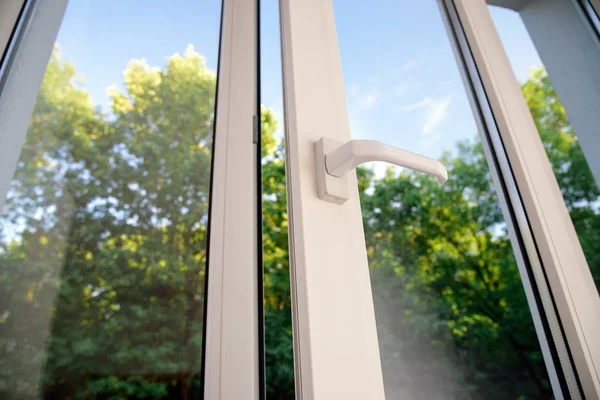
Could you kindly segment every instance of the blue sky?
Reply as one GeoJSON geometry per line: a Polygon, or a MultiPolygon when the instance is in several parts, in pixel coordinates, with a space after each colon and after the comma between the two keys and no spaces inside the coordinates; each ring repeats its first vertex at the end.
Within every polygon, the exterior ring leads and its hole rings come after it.
{"type": "MultiPolygon", "coordinates": [[[[375,139],[432,157],[439,157],[444,150],[450,150],[457,140],[475,137],[477,133],[471,111],[446,33],[434,0],[418,1],[381,0],[377,2],[358,0],[334,0],[334,4],[352,137],[375,139]]],[[[166,58],[176,52],[182,53],[190,43],[206,58],[209,68],[216,70],[218,49],[218,33],[220,21],[220,0],[123,1],[113,0],[71,0],[58,37],[63,57],[73,62],[86,81],[86,86],[94,102],[105,107],[109,101],[105,89],[113,83],[121,84],[123,70],[131,58],[145,58],[151,66],[164,66],[166,58]]],[[[281,75],[277,0],[262,0],[262,102],[274,110],[280,120],[282,116],[281,75]]],[[[511,11],[492,8],[492,14],[519,80],[526,80],[529,67],[542,64],[517,14],[511,11]]]]}

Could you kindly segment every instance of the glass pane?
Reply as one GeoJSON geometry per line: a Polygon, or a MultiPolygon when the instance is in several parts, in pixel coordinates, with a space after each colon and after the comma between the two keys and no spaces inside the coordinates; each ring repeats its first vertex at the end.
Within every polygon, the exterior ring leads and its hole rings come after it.
{"type": "Polygon", "coordinates": [[[294,399],[294,371],[289,257],[288,250],[288,221],[286,196],[285,158],[283,138],[283,123],[282,62],[280,48],[279,9],[279,0],[260,0],[260,18],[261,100],[264,105],[262,109],[262,167],[264,290],[266,399],[294,399]]]}
{"type": "Polygon", "coordinates": [[[497,7],[490,7],[491,14],[517,78],[520,82],[523,94],[535,122],[576,230],[597,288],[600,288],[600,172],[600,137],[598,130],[600,119],[598,108],[600,97],[600,42],[577,9],[575,3],[558,0],[549,0],[521,10],[521,15],[514,11],[497,7]],[[561,26],[566,29],[552,29],[556,26],[561,26]]]}
{"type": "Polygon", "coordinates": [[[552,398],[552,391],[515,258],[484,154],[475,122],[436,1],[410,1],[380,2],[378,8],[367,2],[334,0],[352,137],[377,140],[417,153],[443,160],[449,171],[449,182],[440,186],[434,177],[381,164],[374,164],[358,170],[359,183],[386,396],[391,399],[459,399],[552,398]]]}
{"type": "Polygon", "coordinates": [[[208,207],[221,1],[134,2],[70,1],[42,84],[0,222],[0,399],[180,399],[201,398],[200,385],[201,376],[208,207]]]}

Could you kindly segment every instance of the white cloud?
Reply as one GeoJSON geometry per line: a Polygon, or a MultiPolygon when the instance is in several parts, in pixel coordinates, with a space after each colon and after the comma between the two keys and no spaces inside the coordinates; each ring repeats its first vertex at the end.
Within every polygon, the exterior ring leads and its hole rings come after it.
{"type": "Polygon", "coordinates": [[[366,121],[359,115],[355,113],[349,112],[349,124],[352,138],[359,138],[364,139],[369,137],[368,133],[368,129],[366,125],[366,121]]]}
{"type": "Polygon", "coordinates": [[[397,85],[394,89],[394,94],[396,97],[400,97],[404,95],[408,90],[408,89],[407,85],[403,84],[399,84],[401,85],[397,85]]]}
{"type": "Polygon", "coordinates": [[[423,145],[423,146],[428,147],[432,146],[433,144],[437,142],[441,139],[441,135],[439,134],[434,134],[436,135],[429,136],[428,139],[424,140],[423,145]]]}
{"type": "Polygon", "coordinates": [[[419,54],[410,58],[400,66],[397,70],[399,72],[407,72],[412,70],[421,66],[425,63],[425,58],[424,54],[419,54]]]}
{"type": "Polygon", "coordinates": [[[426,122],[423,128],[423,134],[428,135],[434,130],[446,119],[449,114],[449,109],[451,98],[449,97],[445,97],[432,101],[429,106],[426,118],[426,122]]]}
{"type": "Polygon", "coordinates": [[[413,111],[427,106],[431,103],[431,99],[429,97],[425,97],[422,101],[412,104],[401,107],[403,111],[413,111]]]}
{"type": "Polygon", "coordinates": [[[377,104],[379,100],[380,94],[378,90],[374,90],[363,94],[361,98],[359,100],[359,104],[360,104],[362,108],[366,110],[371,109],[377,104]]]}
{"type": "Polygon", "coordinates": [[[414,59],[412,60],[410,60],[401,66],[401,70],[404,72],[410,71],[411,70],[415,68],[419,65],[418,60],[414,59]]]}
{"type": "Polygon", "coordinates": [[[359,84],[353,82],[348,84],[348,94],[352,95],[356,95],[359,91],[360,87],[359,84]]]}
{"type": "Polygon", "coordinates": [[[367,111],[372,109],[379,103],[381,95],[379,88],[375,85],[371,85],[367,88],[362,88],[360,84],[355,83],[351,83],[348,87],[349,102],[350,106],[357,109],[361,111],[367,111]]]}
{"type": "Polygon", "coordinates": [[[419,102],[402,107],[402,111],[415,111],[420,109],[424,109],[424,121],[422,127],[422,135],[427,136],[431,135],[449,115],[449,109],[452,97],[446,96],[445,97],[435,98],[426,97],[419,102]]]}
{"type": "Polygon", "coordinates": [[[349,123],[353,138],[366,138],[370,136],[368,126],[369,126],[370,112],[381,102],[381,92],[375,82],[371,80],[371,82],[361,84],[354,82],[347,85],[347,99],[349,115],[349,123]]]}

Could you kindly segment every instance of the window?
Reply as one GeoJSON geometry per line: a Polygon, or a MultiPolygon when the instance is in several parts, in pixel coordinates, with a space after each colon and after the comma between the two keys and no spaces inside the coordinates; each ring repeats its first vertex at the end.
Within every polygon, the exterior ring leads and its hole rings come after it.
{"type": "Polygon", "coordinates": [[[574,3],[562,1],[533,2],[519,10],[518,15],[515,11],[494,7],[491,13],[507,52],[513,69],[520,82],[522,91],[539,133],[581,244],[596,285],[600,288],[600,166],[597,155],[600,150],[600,138],[597,134],[597,127],[600,121],[594,104],[600,100],[600,80],[596,73],[600,65],[600,43],[582,19],[574,3]],[[554,30],[547,27],[559,25],[569,29],[554,30]]]}
{"type": "Polygon", "coordinates": [[[282,1],[282,30],[286,115],[286,149],[292,278],[297,387],[310,397],[376,398],[389,397],[493,397],[500,393],[515,397],[596,396],[597,378],[594,366],[598,321],[599,299],[579,245],[573,245],[576,230],[564,219],[567,213],[537,134],[530,129],[534,124],[506,60],[484,1],[462,0],[398,4],[375,8],[360,2],[327,4],[311,0],[301,3],[282,1]],[[425,174],[377,165],[360,169],[361,162],[382,159],[405,168],[410,158],[390,145],[418,153],[410,155],[412,169],[441,172],[436,158],[442,158],[450,179],[443,185],[425,174]],[[452,46],[443,45],[443,25],[429,22],[441,11],[452,46]],[[464,84],[459,83],[456,62],[464,84]]]}
{"type": "Polygon", "coordinates": [[[595,153],[598,38],[596,0],[446,0],[382,2],[303,0],[228,0],[125,3],[13,0],[0,3],[0,388],[1,398],[155,398],[243,400],[307,398],[595,398],[599,396],[600,314],[597,231],[600,193],[595,153]]]}
{"type": "Polygon", "coordinates": [[[260,394],[259,311],[263,299],[259,299],[256,195],[256,150],[252,134],[252,119],[257,110],[256,77],[256,17],[253,3],[225,0],[204,2],[108,4],[104,2],[24,2],[4,56],[0,79],[1,176],[3,209],[0,232],[1,297],[0,302],[0,398],[192,398],[203,397],[239,398],[239,393],[260,394]],[[245,95],[230,96],[230,84],[245,95]]]}

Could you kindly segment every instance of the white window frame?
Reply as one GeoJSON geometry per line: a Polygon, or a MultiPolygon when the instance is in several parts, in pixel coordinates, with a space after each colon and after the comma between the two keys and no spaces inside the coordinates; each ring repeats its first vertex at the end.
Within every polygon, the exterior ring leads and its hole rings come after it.
{"type": "Polygon", "coordinates": [[[260,155],[257,126],[257,60],[257,21],[258,3],[252,0],[224,0],[223,4],[216,115],[211,205],[210,247],[209,252],[206,328],[205,375],[205,398],[225,400],[259,400],[264,389],[263,376],[263,357],[259,352],[260,331],[259,310],[263,303],[258,285],[263,285],[258,263],[259,242],[257,237],[258,205],[256,191],[260,189],[257,178],[257,159],[260,155]]]}
{"type": "MultiPolygon", "coordinates": [[[[341,206],[319,200],[315,167],[315,142],[324,136],[344,143],[350,139],[342,72],[331,0],[280,0],[284,70],[284,95],[286,127],[286,154],[293,312],[296,365],[296,396],[303,399],[338,398],[351,399],[384,398],[383,385],[359,199],[354,173],[349,174],[349,200],[341,206]]],[[[556,396],[561,399],[565,390],[573,399],[580,396],[577,377],[587,398],[600,398],[598,371],[594,366],[600,364],[600,299],[555,178],[534,123],[489,14],[485,0],[439,0],[440,4],[455,6],[495,122],[514,184],[513,193],[500,196],[505,214],[517,198],[520,213],[510,225],[512,243],[525,240],[517,257],[523,275],[525,258],[538,260],[532,283],[522,277],[556,396]],[[540,306],[534,307],[533,290],[541,290],[545,287],[540,306]],[[560,388],[555,368],[564,374],[568,389],[560,388]],[[525,221],[530,238],[515,237],[525,221]],[[548,341],[552,341],[559,360],[551,359],[548,341]],[[551,319],[549,332],[543,332],[542,318],[551,319]],[[572,359],[576,372],[568,372],[572,359]],[[554,304],[558,311],[558,318],[553,312],[554,304]]],[[[442,12],[445,22],[451,25],[452,21],[442,12]]]]}
{"type": "Polygon", "coordinates": [[[0,59],[2,58],[10,39],[25,0],[0,0],[0,59]]]}
{"type": "Polygon", "coordinates": [[[561,193],[534,122],[490,15],[488,6],[484,0],[453,0],[466,36],[499,131],[533,234],[575,365],[584,394],[589,398],[600,398],[600,298],[561,193]]]}
{"type": "Polygon", "coordinates": [[[25,138],[29,122],[57,33],[67,5],[67,0],[57,0],[53,2],[37,1],[28,1],[26,4],[10,1],[0,4],[0,12],[6,12],[12,17],[5,22],[12,22],[11,26],[3,28],[3,35],[0,39],[6,52],[0,67],[0,149],[2,153],[0,159],[0,210],[3,207],[25,138]],[[22,13],[19,6],[24,6],[22,13]],[[17,19],[20,12],[22,17],[17,19]],[[14,37],[10,37],[14,30],[14,37]]]}
{"type": "MultiPolygon", "coordinates": [[[[260,241],[257,234],[259,219],[257,160],[260,156],[258,141],[259,133],[255,123],[258,106],[257,84],[258,60],[257,1],[239,0],[223,0],[220,42],[210,207],[209,251],[207,269],[204,359],[204,391],[206,399],[237,400],[258,400],[264,393],[262,356],[259,352],[262,335],[260,316],[262,275],[258,263],[260,241]]],[[[7,55],[0,68],[0,209],[5,200],[25,138],[29,122],[52,49],[69,0],[0,0],[0,23],[0,51],[9,45],[7,55]]]]}
{"type": "Polygon", "coordinates": [[[343,79],[331,0],[280,0],[281,15],[286,153],[286,172],[288,199],[290,255],[295,362],[296,397],[303,400],[322,399],[384,399],[384,391],[367,258],[358,191],[355,174],[349,174],[349,199],[341,206],[318,199],[315,165],[315,142],[324,136],[343,142],[351,139],[347,115],[343,79]]]}
{"type": "Polygon", "coordinates": [[[570,359],[569,352],[545,273],[511,167],[503,145],[495,119],[463,29],[455,9],[451,0],[438,1],[442,18],[445,23],[477,125],[481,142],[503,214],[521,277],[525,293],[552,388],[556,398],[562,398],[566,392],[573,398],[581,397],[576,375],[570,359]]]}

